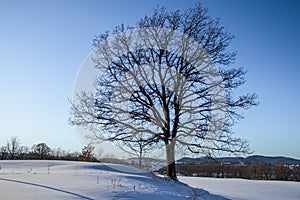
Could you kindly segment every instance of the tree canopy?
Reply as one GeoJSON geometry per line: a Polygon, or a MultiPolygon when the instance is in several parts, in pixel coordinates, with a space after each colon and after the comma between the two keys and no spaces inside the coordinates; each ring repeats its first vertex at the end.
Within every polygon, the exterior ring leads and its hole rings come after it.
{"type": "Polygon", "coordinates": [[[148,144],[163,144],[166,150],[167,172],[169,177],[176,180],[175,161],[176,144],[182,150],[197,154],[213,156],[215,152],[222,151],[233,153],[249,153],[248,143],[244,140],[233,136],[231,128],[237,120],[242,118],[241,109],[247,109],[257,104],[256,94],[234,95],[233,91],[245,82],[244,76],[246,72],[243,68],[236,68],[232,66],[237,53],[226,50],[234,37],[220,25],[219,20],[214,20],[207,15],[207,10],[200,4],[183,12],[179,11],[170,12],[163,8],[156,8],[151,16],[145,16],[134,27],[117,26],[113,31],[101,34],[94,39],[93,61],[99,72],[94,83],[95,93],[89,93],[82,91],[72,103],[71,110],[71,122],[75,125],[82,126],[90,129],[94,138],[101,140],[116,142],[128,142],[132,143],[144,141],[148,144]],[[139,133],[143,133],[141,138],[135,136],[139,133]]]}

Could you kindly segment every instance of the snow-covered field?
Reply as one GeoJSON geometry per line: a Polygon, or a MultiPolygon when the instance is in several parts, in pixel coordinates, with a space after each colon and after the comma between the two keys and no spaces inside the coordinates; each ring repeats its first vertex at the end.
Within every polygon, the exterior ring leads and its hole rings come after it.
{"type": "Polygon", "coordinates": [[[254,180],[234,179],[220,179],[208,178],[186,177],[179,177],[180,181],[187,183],[190,187],[200,188],[214,194],[220,195],[226,199],[231,199],[238,200],[236,199],[251,200],[300,200],[300,182],[274,181],[258,181],[254,180]]]}
{"type": "Polygon", "coordinates": [[[62,161],[0,161],[0,199],[8,199],[12,200],[19,199],[23,200],[34,199],[93,199],[157,199],[161,200],[170,199],[174,200],[179,199],[202,199],[213,200],[218,199],[222,200],[227,199],[270,199],[274,200],[279,199],[300,199],[300,182],[294,182],[252,181],[237,179],[216,179],[204,178],[180,177],[180,180],[185,183],[176,183],[172,181],[164,179],[131,167],[112,164],[93,163],[62,161]]]}

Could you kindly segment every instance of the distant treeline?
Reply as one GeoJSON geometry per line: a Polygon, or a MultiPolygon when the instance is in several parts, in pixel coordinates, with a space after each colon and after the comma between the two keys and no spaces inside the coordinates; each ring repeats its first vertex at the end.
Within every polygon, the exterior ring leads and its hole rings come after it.
{"type": "Polygon", "coordinates": [[[9,152],[2,149],[0,153],[0,159],[3,160],[48,160],[63,160],[78,161],[79,152],[68,152],[59,148],[57,149],[53,149],[46,154],[43,154],[32,151],[26,151],[15,153],[13,154],[9,152]]]}
{"type": "Polygon", "coordinates": [[[81,152],[74,152],[66,151],[60,148],[51,148],[45,143],[39,143],[35,144],[30,147],[21,145],[20,140],[16,137],[11,137],[7,142],[5,146],[0,147],[0,160],[33,160],[31,159],[38,160],[64,160],[75,161],[98,162],[105,162],[109,163],[110,162],[122,164],[126,164],[126,162],[118,159],[112,154],[107,154],[102,156],[103,152],[99,150],[97,157],[95,154],[95,148],[93,145],[89,144],[83,147],[81,152]]]}
{"type": "MultiPolygon", "coordinates": [[[[261,162],[255,163],[236,163],[232,164],[219,162],[207,161],[208,162],[196,163],[181,163],[176,165],[177,169],[178,175],[191,176],[211,177],[220,178],[239,178],[259,180],[281,180],[296,181],[300,181],[300,165],[286,165],[282,162],[274,164],[269,164],[261,162]]],[[[167,169],[163,168],[159,170],[159,173],[164,174],[167,169]]]]}
{"type": "Polygon", "coordinates": [[[3,160],[20,160],[35,159],[56,160],[70,160],[77,161],[80,154],[79,152],[69,152],[64,150],[60,148],[56,148],[52,149],[45,143],[39,143],[34,145],[30,147],[25,146],[21,146],[19,141],[16,137],[12,137],[8,142],[7,140],[7,145],[5,146],[0,147],[0,159],[3,160]]]}

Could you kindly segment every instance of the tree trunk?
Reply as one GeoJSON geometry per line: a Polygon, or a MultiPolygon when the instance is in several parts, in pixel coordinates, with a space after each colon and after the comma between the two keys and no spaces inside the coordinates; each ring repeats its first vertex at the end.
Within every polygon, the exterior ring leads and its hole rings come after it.
{"type": "Polygon", "coordinates": [[[139,156],[139,162],[138,165],[139,163],[139,168],[142,169],[142,151],[140,151],[139,156]]]}
{"type": "Polygon", "coordinates": [[[138,157],[139,161],[138,165],[141,170],[142,168],[142,164],[143,150],[143,146],[141,142],[139,142],[139,152],[138,157]]]}
{"type": "Polygon", "coordinates": [[[165,148],[166,146],[166,152],[167,168],[167,176],[171,178],[172,179],[177,181],[178,180],[176,175],[175,160],[175,140],[173,140],[167,144],[166,144],[165,148]]]}

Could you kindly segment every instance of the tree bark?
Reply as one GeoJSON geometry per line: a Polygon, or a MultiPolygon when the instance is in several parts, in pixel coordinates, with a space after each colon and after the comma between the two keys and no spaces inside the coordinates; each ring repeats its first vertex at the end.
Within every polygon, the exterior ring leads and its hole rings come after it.
{"type": "Polygon", "coordinates": [[[173,138],[173,140],[166,144],[166,152],[167,168],[167,176],[174,180],[178,180],[176,175],[175,160],[175,141],[173,138]]]}
{"type": "Polygon", "coordinates": [[[142,169],[142,158],[143,154],[141,144],[140,146],[139,159],[139,168],[142,169]]]}

